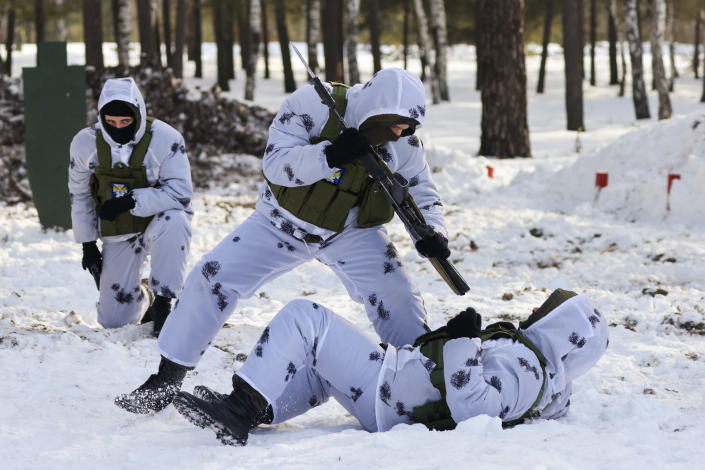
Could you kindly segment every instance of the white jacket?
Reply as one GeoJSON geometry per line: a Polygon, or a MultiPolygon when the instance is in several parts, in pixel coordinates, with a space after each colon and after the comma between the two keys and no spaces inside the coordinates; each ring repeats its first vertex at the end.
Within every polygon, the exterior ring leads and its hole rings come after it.
{"type": "MultiPolygon", "coordinates": [[[[323,103],[311,84],[299,89],[285,100],[269,129],[269,137],[263,160],[263,170],[267,179],[275,184],[292,187],[313,184],[323,179],[332,178],[337,169],[328,167],[324,150],[331,143],[326,141],[315,144],[308,143],[311,138],[320,135],[329,118],[329,108],[323,103]]],[[[422,126],[425,112],[425,90],[419,78],[403,69],[391,68],[377,72],[366,84],[359,84],[347,89],[347,106],[344,118],[348,126],[357,128],[369,117],[384,114],[394,114],[415,119],[422,126]]],[[[422,144],[418,137],[412,135],[381,146],[379,153],[391,170],[399,173],[409,181],[409,191],[428,223],[438,232],[446,236],[447,232],[443,221],[441,200],[431,179],[422,144]]],[[[301,220],[279,206],[266,181],[261,186],[257,209],[267,216],[274,225],[300,239],[308,233],[318,235],[325,239],[335,233],[301,220]]],[[[356,206],[349,213],[345,227],[353,226],[359,210],[356,206]]],[[[330,93],[333,88],[328,84],[324,84],[330,93]]]]}
{"type": "MultiPolygon", "coordinates": [[[[447,404],[456,423],[481,414],[500,417],[504,421],[510,421],[521,417],[531,406],[539,395],[543,378],[539,361],[532,351],[522,344],[506,338],[481,342],[479,338],[457,338],[446,342],[443,349],[443,365],[447,404]]],[[[572,381],[589,370],[599,359],[609,345],[607,319],[596,309],[585,295],[578,295],[566,301],[522,332],[546,358],[546,383],[537,408],[543,418],[551,419],[563,416],[568,411],[572,381]]],[[[383,431],[405,421],[414,410],[408,403],[421,403],[440,399],[440,392],[431,385],[429,375],[436,365],[420,353],[420,348],[406,346],[397,350],[391,344],[387,349],[379,378],[376,411],[378,430],[383,431]]]]}
{"type": "MultiPolygon", "coordinates": [[[[100,95],[98,105],[99,110],[110,101],[119,100],[130,103],[138,109],[140,114],[139,126],[132,141],[124,145],[117,144],[99,122],[78,132],[70,144],[69,185],[72,222],[75,241],[80,243],[93,241],[100,237],[99,224],[95,204],[90,191],[90,180],[98,161],[96,141],[96,132],[101,132],[104,139],[111,149],[112,166],[119,162],[127,164],[134,146],[145,134],[147,113],[143,98],[132,77],[107,80],[100,95]]],[[[167,210],[184,210],[191,213],[192,185],[190,167],[183,138],[177,130],[162,121],[154,120],[151,127],[152,137],[144,161],[147,177],[150,187],[135,189],[131,193],[135,201],[135,207],[130,211],[133,215],[143,217],[151,216],[167,210]]],[[[131,234],[104,237],[104,241],[119,241],[129,238],[131,234]]]]}

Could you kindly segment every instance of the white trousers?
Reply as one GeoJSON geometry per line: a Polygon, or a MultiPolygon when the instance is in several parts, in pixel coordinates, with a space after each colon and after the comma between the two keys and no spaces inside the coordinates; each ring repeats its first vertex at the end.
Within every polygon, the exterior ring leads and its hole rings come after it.
{"type": "Polygon", "coordinates": [[[150,254],[151,268],[149,288],[154,294],[174,299],[182,288],[185,275],[185,268],[191,240],[190,216],[181,210],[169,210],[154,216],[145,231],[125,241],[115,242],[106,242],[102,243],[103,266],[100,279],[100,294],[97,312],[99,323],[106,328],[115,328],[130,324],[137,323],[147,308],[149,300],[140,286],[141,274],[147,255],[150,254]]]}
{"type": "Polygon", "coordinates": [[[377,431],[375,412],[375,393],[384,355],[383,348],[366,337],[351,324],[323,306],[306,300],[299,299],[288,303],[272,320],[237,373],[264,396],[272,404],[274,415],[273,423],[283,422],[325,402],[331,395],[369,431],[377,431]]]}
{"type": "Polygon", "coordinates": [[[427,331],[426,314],[420,292],[410,280],[384,227],[380,226],[366,229],[350,228],[341,233],[325,246],[305,243],[272,226],[269,220],[259,212],[255,212],[201,260],[189,274],[176,306],[163,327],[158,342],[159,352],[169,360],[187,366],[194,366],[235,308],[239,299],[250,297],[263,284],[307,261],[315,258],[333,270],[343,283],[352,299],[364,304],[367,315],[382,341],[395,345],[411,344],[415,338],[427,331]]]}

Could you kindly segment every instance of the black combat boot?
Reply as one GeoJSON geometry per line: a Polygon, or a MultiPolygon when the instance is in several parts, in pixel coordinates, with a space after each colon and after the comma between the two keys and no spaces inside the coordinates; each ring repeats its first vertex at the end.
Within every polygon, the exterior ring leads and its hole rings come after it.
{"type": "Polygon", "coordinates": [[[153,333],[154,337],[158,337],[167,317],[171,311],[171,303],[172,299],[170,298],[157,295],[151,307],[153,310],[152,314],[153,322],[153,333]]]}
{"type": "Polygon", "coordinates": [[[192,369],[173,362],[163,357],[162,357],[157,374],[152,374],[143,385],[130,393],[121,395],[115,398],[114,403],[118,406],[130,412],[140,414],[146,414],[160,411],[170,404],[179,390],[188,370],[192,369]]]}
{"type": "Polygon", "coordinates": [[[197,398],[210,402],[214,402],[219,401],[227,397],[227,395],[223,394],[211,389],[204,385],[198,385],[194,387],[192,394],[197,398]]]}
{"type": "Polygon", "coordinates": [[[173,402],[177,411],[193,424],[202,428],[208,427],[216,433],[216,437],[225,445],[246,445],[249,431],[260,424],[271,423],[273,416],[271,407],[263,396],[238,376],[233,375],[233,392],[219,400],[209,401],[184,392],[179,392],[173,402]]]}
{"type": "Polygon", "coordinates": [[[139,324],[143,324],[152,321],[153,323],[153,336],[158,337],[161,330],[167,317],[171,311],[171,303],[172,299],[164,296],[156,295],[153,301],[145,313],[139,324]]]}

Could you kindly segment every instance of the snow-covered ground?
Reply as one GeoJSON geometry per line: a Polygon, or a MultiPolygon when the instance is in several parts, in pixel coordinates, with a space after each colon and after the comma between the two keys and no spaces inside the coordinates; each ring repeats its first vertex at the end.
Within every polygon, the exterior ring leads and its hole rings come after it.
{"type": "MultiPolygon", "coordinates": [[[[681,75],[671,96],[675,117],[659,124],[655,119],[635,122],[631,97],[617,98],[617,87],[609,87],[605,48],[599,49],[597,87],[585,86],[585,133],[565,132],[562,56],[557,52],[549,58],[545,95],[534,93],[539,56],[527,56],[532,159],[500,160],[473,156],[479,147],[481,106],[475,83],[472,47],[454,47],[449,68],[451,102],[428,107],[425,127],[420,130],[439,191],[444,198],[453,262],[472,287],[464,297],[454,296],[428,263],[416,256],[401,224],[395,221],[388,228],[423,294],[433,328],[470,304],[488,321],[522,318],[557,286],[588,294],[611,321],[611,346],[595,368],[575,383],[572,410],[560,421],[540,421],[503,431],[498,419],[481,416],[460,424],[453,432],[429,432],[422,425],[399,426],[386,433],[370,434],[333,401],[285,424],[260,428],[244,448],[223,447],[209,431],[193,427],[171,407],[153,416],[134,416],[112,405],[113,396],[138,386],[155,370],[159,357],[147,325],[104,331],[96,322],[95,304],[97,296],[91,277],[80,268],[80,249],[69,232],[42,231],[33,208],[0,206],[0,467],[9,469],[158,468],[454,468],[458,467],[556,469],[700,468],[705,458],[705,405],[705,212],[705,107],[699,103],[701,84],[687,69],[690,51],[683,47],[678,58],[681,75]],[[609,172],[609,185],[596,193],[595,172],[609,172]],[[669,173],[681,175],[673,181],[669,202],[666,193],[669,173]]],[[[321,264],[308,264],[264,286],[253,298],[243,301],[197,367],[185,380],[185,390],[202,383],[227,392],[232,374],[277,310],[293,298],[306,297],[331,307],[373,337],[374,333],[360,306],[349,300],[340,281],[321,264]]],[[[250,214],[256,195],[254,178],[233,176],[233,184],[196,195],[191,265],[250,214]]],[[[276,46],[272,44],[272,80],[258,82],[257,102],[275,110],[284,97],[276,46]]],[[[211,86],[214,77],[213,48],[207,46],[204,80],[189,80],[189,85],[211,86]]],[[[15,56],[16,67],[33,65],[33,49],[29,45],[15,56]]],[[[244,88],[244,73],[238,72],[231,95],[240,98],[244,88]]],[[[250,156],[232,156],[256,171],[260,160],[250,156]]],[[[81,45],[70,45],[70,61],[81,63],[81,45]]],[[[370,77],[371,58],[362,54],[363,79],[370,77]]],[[[298,84],[306,80],[302,66],[294,63],[298,84]]],[[[656,115],[657,96],[649,89],[652,116],[656,115]]],[[[114,47],[105,45],[111,61],[114,47]]]]}

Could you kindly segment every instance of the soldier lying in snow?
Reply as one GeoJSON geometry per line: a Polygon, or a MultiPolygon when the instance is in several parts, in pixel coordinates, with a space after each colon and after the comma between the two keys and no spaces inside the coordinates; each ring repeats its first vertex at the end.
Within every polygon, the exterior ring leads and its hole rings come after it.
{"type": "Polygon", "coordinates": [[[419,337],[412,346],[377,345],[336,314],[322,306],[306,300],[295,300],[283,308],[264,331],[244,364],[233,377],[233,392],[225,396],[199,385],[192,394],[180,391],[173,402],[178,411],[196,426],[212,428],[223,443],[245,445],[251,429],[262,423],[279,423],[305,412],[333,396],[369,431],[385,431],[400,423],[422,423],[431,429],[453,429],[457,423],[481,414],[500,417],[505,425],[511,426],[529,418],[556,419],[566,414],[570,404],[571,382],[588,371],[603,354],[609,344],[607,321],[586,296],[558,289],[516,329],[510,322],[499,322],[481,330],[481,319],[474,309],[466,309],[443,327],[419,337]]]}

